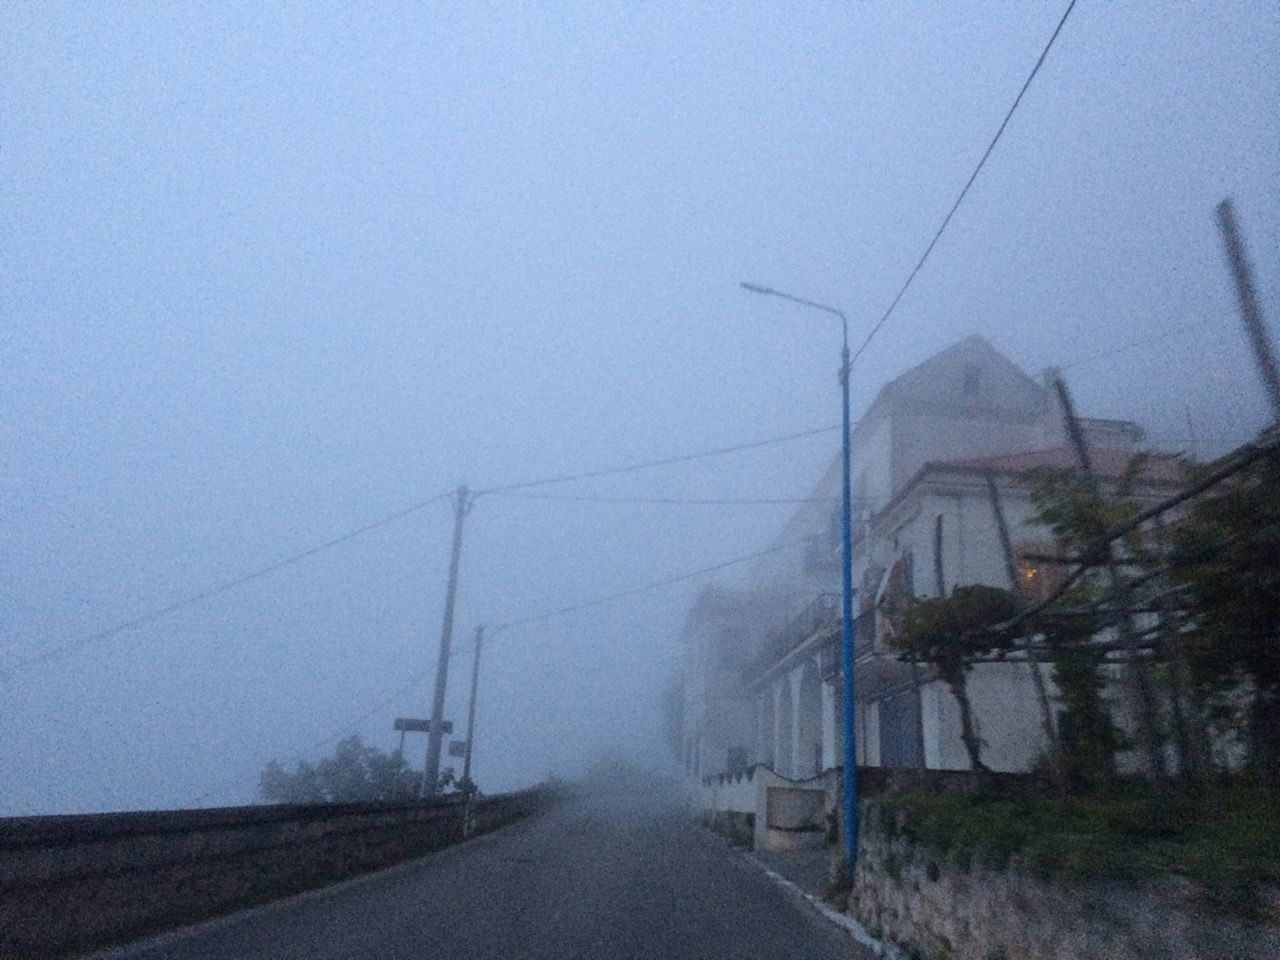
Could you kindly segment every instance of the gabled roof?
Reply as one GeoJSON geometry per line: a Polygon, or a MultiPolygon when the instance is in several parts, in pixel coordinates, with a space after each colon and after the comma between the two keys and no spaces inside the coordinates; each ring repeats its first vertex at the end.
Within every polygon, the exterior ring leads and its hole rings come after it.
{"type": "Polygon", "coordinates": [[[1047,405],[1048,397],[1045,388],[981,336],[973,334],[958,341],[901,374],[881,387],[867,412],[868,418],[880,408],[902,401],[934,402],[940,404],[954,404],[951,373],[965,365],[978,364],[990,370],[1002,380],[1006,389],[1021,395],[1015,406],[1020,410],[1033,409],[1047,405]]]}

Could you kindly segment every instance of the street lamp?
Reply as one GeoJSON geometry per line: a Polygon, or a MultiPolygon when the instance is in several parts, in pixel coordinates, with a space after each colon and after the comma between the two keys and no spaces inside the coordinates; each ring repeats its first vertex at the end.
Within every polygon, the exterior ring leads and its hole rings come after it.
{"type": "Polygon", "coordinates": [[[849,387],[850,365],[847,318],[843,312],[835,308],[759,285],[743,282],[740,286],[752,293],[776,297],[839,317],[842,325],[842,346],[839,379],[842,390],[842,547],[842,650],[844,745],[843,781],[844,795],[845,856],[850,879],[857,860],[859,822],[858,818],[856,752],[854,712],[854,650],[853,589],[852,585],[850,403],[849,387]]]}

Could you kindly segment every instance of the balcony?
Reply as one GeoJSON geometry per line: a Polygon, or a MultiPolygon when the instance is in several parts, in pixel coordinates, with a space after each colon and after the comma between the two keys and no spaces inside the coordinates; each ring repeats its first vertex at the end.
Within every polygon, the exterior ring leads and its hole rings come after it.
{"type": "Polygon", "coordinates": [[[747,676],[757,676],[775,665],[794,650],[819,633],[829,632],[838,634],[840,620],[839,595],[832,593],[820,593],[803,609],[779,627],[769,632],[759,655],[752,664],[747,676]]]}
{"type": "MultiPolygon", "coordinates": [[[[882,640],[878,633],[877,609],[872,608],[855,617],[854,657],[859,684],[869,683],[874,688],[903,681],[911,676],[911,665],[899,659],[896,651],[882,640]]],[[[839,677],[841,669],[841,636],[837,630],[822,643],[819,653],[820,673],[825,681],[834,681],[839,677]]]]}
{"type": "MultiPolygon", "coordinates": [[[[840,596],[834,593],[823,593],[818,595],[809,605],[769,634],[759,655],[744,672],[744,679],[751,682],[764,675],[800,646],[814,639],[818,640],[816,650],[821,678],[832,682],[840,675],[841,663],[840,596]]],[[[910,678],[911,667],[879,636],[878,610],[871,608],[855,617],[854,655],[859,682],[869,682],[876,687],[910,678]]]]}

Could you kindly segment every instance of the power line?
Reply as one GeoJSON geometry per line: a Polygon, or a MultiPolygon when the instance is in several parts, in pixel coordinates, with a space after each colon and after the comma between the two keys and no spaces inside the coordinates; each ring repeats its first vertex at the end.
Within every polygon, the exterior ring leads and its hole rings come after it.
{"type": "Polygon", "coordinates": [[[42,652],[14,662],[3,668],[0,673],[8,673],[39,664],[113,637],[123,632],[155,621],[173,612],[212,598],[379,528],[392,523],[449,497],[450,493],[444,493],[412,505],[314,546],[195,594],[183,598],[95,633],[50,648],[42,652]]]}
{"type": "Polygon", "coordinates": [[[476,490],[475,496],[496,493],[502,493],[534,487],[621,474],[655,467],[664,466],[704,459],[811,437],[840,430],[839,424],[731,446],[648,461],[638,462],[618,467],[553,476],[476,490]]]}
{"type": "Polygon", "coordinates": [[[499,496],[515,499],[612,503],[656,504],[679,505],[762,505],[818,503],[836,503],[839,498],[687,498],[604,496],[561,494],[548,494],[509,492],[500,492],[499,496]]]}
{"type": "MultiPolygon", "coordinates": [[[[416,503],[324,542],[275,562],[94,633],[53,647],[0,668],[0,675],[8,674],[55,659],[157,620],[173,612],[212,598],[379,528],[391,524],[428,506],[449,498],[453,494],[446,492],[416,503]]],[[[519,482],[475,491],[475,496],[488,493],[505,493],[532,487],[619,474],[655,467],[693,461],[797,440],[838,430],[839,426],[830,426],[734,445],[616,467],[519,482]]]]}
{"type": "Polygon", "coordinates": [[[493,629],[493,634],[577,612],[647,591],[671,585],[744,563],[785,549],[824,538],[825,533],[779,544],[757,552],[718,563],[704,568],[635,587],[576,604],[500,624],[493,629]]]}
{"type": "Polygon", "coordinates": [[[925,250],[884,313],[852,355],[851,364],[857,360],[894,311],[939,241],[1004,132],[1029,87],[1045,60],[1076,4],[1076,0],[1071,0],[1035,64],[982,156],[925,250]]]}
{"type": "Polygon", "coordinates": [[[1059,370],[1066,370],[1084,364],[1111,357],[1135,349],[1177,337],[1216,321],[1216,318],[1206,318],[1172,328],[1158,334],[1139,340],[1131,341],[1106,351],[1102,351],[1082,357],[1064,364],[1057,365],[1059,370]]]}

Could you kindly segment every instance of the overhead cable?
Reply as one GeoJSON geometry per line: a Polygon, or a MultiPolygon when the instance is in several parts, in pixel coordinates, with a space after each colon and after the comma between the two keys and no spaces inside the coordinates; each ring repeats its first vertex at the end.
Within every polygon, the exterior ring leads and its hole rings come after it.
{"type": "MultiPolygon", "coordinates": [[[[171,613],[214,597],[403,518],[433,504],[450,498],[453,492],[446,492],[408,506],[393,513],[278,561],[89,635],[72,640],[0,667],[1,676],[49,661],[155,621],[171,613]]],[[[792,441],[839,430],[839,426],[830,426],[729,446],[615,467],[513,483],[475,491],[475,495],[523,490],[532,487],[619,474],[655,467],[699,460],[792,441]]]]}
{"type": "Polygon", "coordinates": [[[757,552],[725,561],[700,569],[571,605],[500,624],[493,628],[493,634],[577,612],[644,592],[671,585],[751,561],[788,548],[825,538],[826,533],[777,544],[757,552]]]}
{"type": "Polygon", "coordinates": [[[884,325],[897,307],[942,236],[1004,132],[1030,85],[1040,69],[1076,4],[1077,0],[1071,0],[1031,71],[979,161],[928,245],[883,314],[852,355],[851,364],[856,361],[884,325]]]}
{"type": "Polygon", "coordinates": [[[833,425],[752,442],[624,465],[605,469],[553,476],[475,490],[475,496],[526,489],[533,487],[615,475],[651,468],[689,462],[792,441],[838,431],[840,425],[833,425]]]}
{"type": "Polygon", "coordinates": [[[1131,341],[1105,351],[1100,351],[1057,366],[1059,370],[1064,370],[1103,359],[1180,336],[1216,321],[1216,318],[1207,318],[1171,328],[1140,340],[1131,341]]]}
{"type": "Polygon", "coordinates": [[[155,621],[171,613],[222,594],[242,585],[262,577],[399,520],[426,507],[449,497],[450,493],[444,493],[412,505],[270,564],[241,575],[198,593],[190,595],[95,633],[49,648],[42,652],[13,662],[0,669],[0,674],[8,673],[39,664],[111,638],[121,633],[155,621]]]}
{"type": "Polygon", "coordinates": [[[516,499],[555,501],[577,501],[584,502],[683,505],[758,505],[824,503],[836,503],[840,499],[835,497],[815,498],[694,498],[640,497],[526,493],[518,492],[499,492],[499,496],[516,499]]]}

